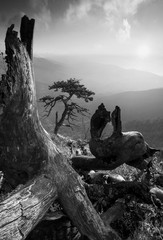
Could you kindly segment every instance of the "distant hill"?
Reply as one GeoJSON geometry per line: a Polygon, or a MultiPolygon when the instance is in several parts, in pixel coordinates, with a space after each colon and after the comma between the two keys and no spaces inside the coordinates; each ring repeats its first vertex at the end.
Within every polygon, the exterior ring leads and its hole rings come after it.
{"type": "Polygon", "coordinates": [[[108,64],[104,64],[91,61],[88,59],[77,59],[72,57],[66,58],[59,58],[57,62],[57,60],[49,60],[42,58],[35,58],[34,61],[35,73],[36,81],[44,83],[48,85],[56,81],[61,80],[65,80],[69,78],[77,78],[82,80],[83,84],[93,91],[97,94],[110,94],[129,91],[139,91],[152,89],[157,88],[163,88],[163,76],[159,76],[152,73],[140,71],[132,69],[124,69],[117,66],[113,66],[108,64]]]}
{"type": "MultiPolygon", "coordinates": [[[[163,77],[151,73],[134,70],[127,70],[119,67],[103,64],[99,64],[81,60],[65,60],[60,59],[57,61],[53,61],[42,58],[34,58],[34,66],[36,85],[37,98],[50,94],[48,87],[49,85],[58,80],[65,80],[71,77],[82,78],[82,83],[86,85],[91,90],[95,89],[96,94],[93,102],[86,105],[91,111],[91,115],[95,111],[100,103],[104,102],[108,110],[112,111],[116,105],[120,106],[122,110],[122,117],[123,121],[142,120],[163,118],[163,77]]],[[[54,116],[52,115],[49,119],[49,124],[54,124],[54,116]]],[[[43,107],[39,102],[39,112],[42,113],[43,107]]],[[[0,69],[4,69],[1,61],[0,63],[0,69]]]]}
{"type": "MultiPolygon", "coordinates": [[[[113,111],[116,105],[120,106],[121,110],[122,119],[123,123],[134,120],[143,121],[150,120],[152,121],[156,119],[163,119],[163,88],[159,88],[161,89],[155,89],[143,91],[139,91],[125,92],[117,94],[108,95],[104,94],[99,94],[95,95],[94,100],[93,102],[84,105],[88,108],[90,109],[91,116],[94,113],[98,106],[100,104],[103,102],[108,110],[113,111]]],[[[49,116],[48,123],[45,124],[49,124],[53,126],[54,120],[54,114],[52,113],[52,114],[53,115],[49,116]]],[[[44,90],[44,85],[37,82],[36,86],[37,90],[42,88],[43,92],[44,90]]],[[[89,124],[90,124],[89,119],[84,119],[84,122],[86,122],[86,127],[88,130],[89,124]]],[[[43,107],[40,103],[39,106],[39,111],[42,115],[43,111],[43,107]]],[[[78,122],[81,121],[79,125],[83,124],[80,119],[78,122]]],[[[47,120],[44,119],[44,122],[47,122],[47,120]]],[[[58,107],[57,112],[59,109],[58,107]]]]}
{"type": "Polygon", "coordinates": [[[59,63],[55,61],[53,61],[53,62],[47,59],[43,58],[34,58],[34,69],[36,81],[39,82],[43,83],[48,85],[54,82],[54,81],[61,80],[66,77],[65,72],[64,65],[59,63]]]}
{"type": "Polygon", "coordinates": [[[115,105],[119,105],[122,109],[122,116],[124,121],[129,121],[135,119],[141,120],[148,119],[163,118],[163,77],[158,76],[154,74],[135,70],[127,70],[114,66],[107,65],[102,65],[102,69],[100,69],[101,65],[95,68],[93,67],[95,63],[85,63],[75,60],[74,66],[70,60],[67,64],[57,61],[53,62],[45,59],[35,58],[34,61],[36,84],[37,94],[38,98],[51,93],[48,89],[48,85],[58,80],[67,79],[70,77],[79,77],[74,74],[68,74],[68,72],[72,67],[81,74],[85,75],[86,79],[91,78],[90,82],[86,82],[85,78],[82,81],[86,86],[91,85],[88,87],[92,90],[96,84],[101,86],[97,90],[94,99],[93,103],[87,105],[91,110],[92,113],[102,101],[103,101],[108,109],[113,110],[115,105]],[[97,81],[98,77],[97,72],[101,75],[101,79],[97,81]],[[104,82],[109,85],[110,83],[110,87],[103,86],[104,82]],[[109,79],[112,79],[106,82],[106,72],[109,79]],[[121,93],[114,93],[116,89],[121,93]],[[105,77],[105,80],[102,76],[102,72],[105,77]],[[81,67],[81,71],[77,70],[81,67]],[[135,89],[140,89],[136,91],[135,89]]]}
{"type": "Polygon", "coordinates": [[[93,103],[91,107],[92,111],[96,108],[96,106],[102,102],[105,104],[105,105],[107,109],[112,111],[116,105],[120,106],[122,113],[122,117],[123,121],[140,120],[147,120],[147,119],[151,120],[161,118],[163,118],[163,88],[158,88],[160,89],[154,89],[142,91],[132,91],[109,95],[104,94],[100,94],[95,97],[95,101],[93,103]]]}
{"type": "MultiPolygon", "coordinates": [[[[78,59],[71,57],[64,58],[58,58],[58,60],[50,60],[43,58],[34,58],[34,69],[36,82],[42,83],[42,87],[40,87],[41,92],[38,91],[38,97],[49,88],[47,87],[55,81],[68,79],[72,77],[73,78],[81,79],[83,84],[91,90],[98,94],[103,94],[108,95],[122,92],[133,91],[139,91],[152,89],[157,88],[163,88],[163,76],[159,76],[155,74],[147,72],[140,71],[132,69],[124,69],[117,66],[113,66],[108,64],[99,63],[91,61],[88,59],[78,59]]],[[[4,71],[5,67],[3,62],[0,57],[0,72],[4,71]]]]}
{"type": "Polygon", "coordinates": [[[69,56],[65,57],[56,57],[54,62],[58,61],[63,68],[61,79],[64,72],[67,78],[73,77],[82,79],[82,81],[87,87],[91,89],[97,93],[105,93],[109,94],[112,93],[116,93],[130,91],[136,91],[147,90],[155,88],[163,88],[163,76],[159,76],[155,74],[148,72],[132,69],[125,69],[118,66],[112,65],[106,62],[105,63],[97,62],[97,59],[93,60],[93,59],[86,56],[83,57],[79,56],[69,56]]]}

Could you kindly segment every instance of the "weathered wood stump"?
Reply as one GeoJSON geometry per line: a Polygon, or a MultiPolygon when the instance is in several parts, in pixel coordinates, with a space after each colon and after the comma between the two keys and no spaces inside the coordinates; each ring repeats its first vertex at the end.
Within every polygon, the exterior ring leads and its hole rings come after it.
{"type": "Polygon", "coordinates": [[[10,189],[16,189],[8,195],[3,197],[0,204],[0,239],[10,239],[14,240],[25,239],[28,234],[37,224],[42,219],[52,202],[57,198],[65,211],[74,224],[82,234],[93,240],[118,239],[116,233],[112,230],[110,226],[106,225],[96,211],[88,198],[82,181],[79,175],[74,170],[67,161],[66,157],[62,153],[62,149],[57,146],[51,139],[48,133],[45,131],[40,122],[37,109],[33,68],[32,57],[32,43],[33,39],[34,19],[30,20],[24,15],[21,23],[20,40],[17,36],[17,32],[14,31],[14,25],[8,28],[5,41],[6,47],[6,60],[8,69],[6,75],[4,75],[0,83],[1,91],[1,99],[0,132],[0,169],[2,171],[10,189]]]}
{"type": "Polygon", "coordinates": [[[126,132],[122,132],[121,114],[120,109],[117,105],[111,115],[110,112],[106,110],[104,104],[101,104],[95,112],[91,119],[90,129],[91,133],[91,138],[89,144],[91,153],[95,157],[85,157],[81,156],[72,158],[72,163],[74,168],[78,169],[89,170],[95,170],[100,169],[111,170],[125,163],[129,165],[137,168],[142,170],[148,167],[148,162],[150,162],[145,160],[152,156],[158,149],[151,148],[145,141],[141,133],[136,131],[126,132]],[[113,132],[111,136],[105,139],[101,139],[101,135],[108,122],[111,122],[113,127],[113,132]]]}

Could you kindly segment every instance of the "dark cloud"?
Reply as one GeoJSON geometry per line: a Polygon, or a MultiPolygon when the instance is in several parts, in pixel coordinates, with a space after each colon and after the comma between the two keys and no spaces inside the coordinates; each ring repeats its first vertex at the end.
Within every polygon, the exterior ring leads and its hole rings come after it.
{"type": "Polygon", "coordinates": [[[148,6],[145,5],[141,7],[137,15],[140,23],[144,25],[148,28],[151,29],[151,28],[154,29],[159,27],[159,25],[163,23],[163,16],[162,12],[163,8],[163,1],[161,0],[157,0],[153,1],[150,1],[148,4],[148,6]]]}
{"type": "Polygon", "coordinates": [[[1,28],[5,28],[14,23],[15,25],[19,25],[20,20],[22,16],[22,15],[26,14],[29,18],[36,17],[37,19],[37,15],[41,13],[43,9],[45,9],[50,12],[51,15],[56,14],[54,15],[58,16],[64,12],[68,6],[69,1],[57,0],[8,0],[0,0],[0,26],[1,28]]]}
{"type": "Polygon", "coordinates": [[[69,8],[70,4],[76,4],[80,1],[78,0],[48,0],[48,6],[52,14],[54,14],[54,16],[58,17],[62,17],[67,10],[69,8]]]}
{"type": "Polygon", "coordinates": [[[23,0],[4,0],[6,1],[0,0],[0,15],[3,14],[9,15],[13,13],[22,11],[26,10],[28,13],[30,10],[30,6],[29,1],[23,0]]]}
{"type": "Polygon", "coordinates": [[[36,21],[35,29],[36,33],[39,32],[44,31],[49,28],[54,27],[57,23],[59,18],[64,18],[65,15],[70,6],[70,4],[75,5],[76,5],[81,1],[79,0],[0,0],[0,23],[1,37],[2,39],[2,35],[11,24],[15,24],[16,31],[18,29],[21,21],[21,17],[25,14],[26,15],[30,18],[34,18],[36,21]]]}
{"type": "Polygon", "coordinates": [[[31,16],[31,8],[29,2],[31,1],[21,0],[13,0],[15,1],[10,0],[6,0],[4,1],[0,0],[0,18],[1,22],[0,23],[1,27],[7,27],[13,23],[17,25],[20,21],[20,17],[21,18],[23,14],[25,14],[29,15],[30,18],[31,16]]]}
{"type": "Polygon", "coordinates": [[[12,24],[16,24],[14,25],[19,26],[21,17],[25,14],[22,12],[20,12],[14,15],[7,21],[7,25],[10,26],[12,24]]]}
{"type": "Polygon", "coordinates": [[[2,13],[0,15],[0,22],[3,23],[7,21],[7,15],[2,13]]]}
{"type": "Polygon", "coordinates": [[[70,4],[76,4],[80,1],[78,0],[4,0],[0,0],[0,18],[2,23],[6,22],[7,17],[9,19],[15,15],[19,14],[19,13],[23,12],[28,15],[32,17],[32,15],[39,14],[42,10],[42,8],[45,8],[50,11],[51,15],[55,17],[62,17],[63,15],[69,7],[70,4]]]}
{"type": "Polygon", "coordinates": [[[28,5],[29,1],[23,0],[13,0],[15,1],[9,0],[4,0],[6,1],[2,0],[0,2],[1,6],[1,10],[3,9],[7,10],[17,8],[19,7],[20,8],[24,6],[28,5]]]}

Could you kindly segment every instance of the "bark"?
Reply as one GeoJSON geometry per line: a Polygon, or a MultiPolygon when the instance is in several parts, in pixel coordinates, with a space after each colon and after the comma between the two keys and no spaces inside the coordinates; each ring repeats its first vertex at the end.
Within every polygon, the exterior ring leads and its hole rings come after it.
{"type": "MultiPolygon", "coordinates": [[[[96,111],[92,117],[91,122],[91,139],[89,144],[91,153],[95,156],[96,160],[94,160],[96,167],[97,165],[104,166],[105,164],[106,169],[113,169],[125,163],[134,167],[141,169],[147,168],[148,164],[149,163],[145,160],[151,156],[157,151],[159,150],[151,148],[148,145],[145,141],[141,133],[137,132],[122,132],[122,128],[120,112],[120,109],[117,105],[110,118],[110,112],[106,110],[104,105],[102,103],[96,111]],[[103,131],[106,125],[106,124],[111,121],[113,126],[113,132],[111,136],[105,139],[100,138],[103,131]]],[[[88,159],[88,164],[92,165],[94,159],[88,159]]],[[[75,160],[72,161],[75,162],[75,160]]]]}
{"type": "Polygon", "coordinates": [[[37,110],[35,88],[32,58],[32,39],[34,20],[30,21],[27,17],[23,17],[21,27],[21,41],[17,36],[17,32],[13,31],[14,25],[8,28],[5,41],[6,45],[6,60],[8,67],[6,75],[1,83],[1,92],[3,93],[1,97],[3,101],[0,118],[0,166],[5,178],[13,189],[19,184],[25,184],[14,191],[1,202],[0,207],[0,217],[1,221],[0,228],[0,239],[25,239],[28,234],[41,219],[45,214],[53,200],[57,197],[67,215],[82,234],[93,240],[118,239],[114,231],[108,226],[106,227],[100,216],[96,212],[87,196],[86,192],[80,177],[68,163],[66,157],[62,153],[62,149],[53,142],[40,123],[37,110]]]}
{"type": "Polygon", "coordinates": [[[119,107],[117,106],[116,106],[114,111],[112,113],[111,122],[112,120],[113,130],[113,134],[121,134],[122,132],[121,116],[121,111],[119,107]]]}
{"type": "Polygon", "coordinates": [[[80,155],[82,156],[76,156],[71,158],[71,162],[74,169],[78,170],[80,169],[84,171],[97,170],[110,170],[109,164],[108,164],[101,159],[98,159],[94,157],[90,156],[84,156],[80,155]]]}
{"type": "Polygon", "coordinates": [[[58,112],[57,110],[55,117],[55,123],[54,134],[57,134],[58,132],[58,112]]]}
{"type": "Polygon", "coordinates": [[[34,23],[35,23],[34,19],[29,20],[27,16],[24,16],[22,19],[20,30],[20,37],[22,42],[26,47],[26,49],[31,59],[33,58],[33,48],[32,50],[33,43],[33,39],[34,23]]]}
{"type": "Polygon", "coordinates": [[[37,224],[43,217],[45,213],[48,209],[54,200],[57,196],[57,191],[56,187],[52,186],[52,182],[43,175],[41,175],[28,183],[26,186],[22,186],[15,190],[10,197],[8,197],[0,203],[0,214],[1,218],[0,223],[0,239],[8,239],[17,240],[24,239],[27,235],[37,224]]]}
{"type": "Polygon", "coordinates": [[[60,120],[58,120],[58,112],[56,115],[56,124],[54,130],[54,134],[57,134],[61,126],[62,126],[67,114],[68,110],[68,108],[67,103],[64,103],[64,110],[61,116],[60,120]]]}

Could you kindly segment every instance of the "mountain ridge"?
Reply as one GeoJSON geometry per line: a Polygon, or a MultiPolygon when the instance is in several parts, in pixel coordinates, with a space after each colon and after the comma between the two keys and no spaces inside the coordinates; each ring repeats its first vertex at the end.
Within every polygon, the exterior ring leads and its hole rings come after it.
{"type": "MultiPolygon", "coordinates": [[[[92,115],[102,101],[108,110],[112,111],[116,105],[120,106],[122,110],[122,117],[123,121],[129,121],[135,119],[146,119],[163,118],[163,77],[158,76],[154,74],[143,72],[143,77],[144,76],[151,76],[149,81],[152,81],[152,86],[155,86],[155,88],[150,88],[151,85],[145,86],[151,89],[146,89],[136,90],[132,85],[133,81],[129,82],[133,90],[128,90],[124,91],[125,87],[123,86],[123,91],[116,93],[110,88],[105,86],[105,88],[102,84],[102,75],[98,84],[102,85],[98,90],[95,95],[94,101],[86,105],[90,110],[92,115]],[[160,87],[155,84],[155,77],[159,81],[160,87]],[[100,90],[103,89],[103,91],[100,90]]],[[[67,70],[69,63],[71,67],[73,65],[69,61],[68,65],[64,65],[60,60],[53,62],[51,60],[43,58],[34,58],[34,67],[36,83],[36,89],[37,99],[38,99],[46,95],[52,94],[52,91],[48,91],[48,86],[55,81],[68,79],[70,75],[67,74],[68,70],[67,70]]],[[[133,73],[133,70],[126,70],[115,66],[110,69],[115,73],[117,69],[122,69],[121,78],[123,79],[122,73],[133,73]]],[[[91,74],[91,70],[95,72],[94,67],[94,63],[88,66],[85,70],[89,70],[88,74],[91,74]]],[[[92,81],[94,80],[96,83],[98,76],[96,78],[91,80],[91,83],[89,88],[91,91],[93,86],[92,81]]],[[[83,79],[82,82],[87,87],[87,81],[83,79]]],[[[134,70],[138,75],[142,73],[141,71],[134,70]]],[[[39,103],[39,108],[41,108],[41,112],[43,111],[43,107],[39,103]]],[[[117,80],[117,86],[120,86],[119,80],[117,80]]],[[[82,69],[88,63],[88,62],[83,64],[82,69]]],[[[138,79],[135,84],[142,82],[138,79]]],[[[75,74],[71,74],[71,77],[76,77],[75,74]]],[[[74,67],[79,64],[78,69],[80,66],[79,61],[74,67]]],[[[104,69],[108,68],[107,64],[104,69]]],[[[145,80],[148,81],[149,77],[145,80]]],[[[110,75],[109,79],[112,77],[110,75]]],[[[121,84],[123,85],[123,80],[121,84]]],[[[131,74],[129,74],[129,78],[131,74]]]]}

